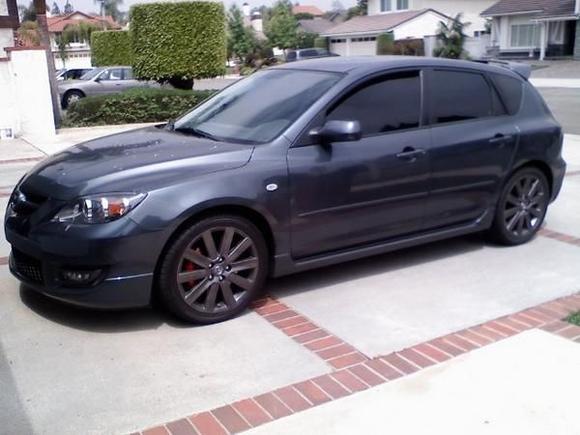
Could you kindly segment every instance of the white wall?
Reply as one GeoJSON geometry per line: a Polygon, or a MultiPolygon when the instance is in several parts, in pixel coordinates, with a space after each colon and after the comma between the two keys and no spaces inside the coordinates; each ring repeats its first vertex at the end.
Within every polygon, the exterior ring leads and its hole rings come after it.
{"type": "Polygon", "coordinates": [[[13,30],[11,29],[0,29],[0,58],[5,57],[7,54],[4,49],[8,47],[12,47],[14,45],[14,41],[13,30]]]}
{"type": "Polygon", "coordinates": [[[0,118],[0,128],[13,128],[13,135],[18,135],[34,137],[48,137],[55,134],[52,106],[51,100],[45,51],[40,49],[18,49],[10,52],[10,60],[0,61],[0,118]]]}
{"type": "Polygon", "coordinates": [[[423,38],[424,36],[433,35],[437,33],[439,27],[439,23],[444,19],[441,16],[432,12],[428,12],[417,17],[398,26],[394,31],[395,40],[411,38],[423,38]]]}

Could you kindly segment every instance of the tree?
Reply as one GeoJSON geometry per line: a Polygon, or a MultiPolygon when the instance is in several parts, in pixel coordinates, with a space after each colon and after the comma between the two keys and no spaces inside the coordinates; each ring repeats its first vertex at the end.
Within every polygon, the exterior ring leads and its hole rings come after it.
{"type": "Polygon", "coordinates": [[[354,16],[358,16],[367,15],[368,13],[368,0],[357,0],[357,4],[353,7],[349,8],[347,11],[347,15],[346,19],[348,20],[354,17],[354,16]]]}
{"type": "Polygon", "coordinates": [[[245,26],[242,11],[236,4],[232,4],[229,10],[227,19],[228,27],[228,49],[229,57],[236,57],[245,62],[247,55],[254,52],[256,45],[256,40],[252,30],[245,26]]]}
{"type": "Polygon", "coordinates": [[[297,44],[297,31],[298,23],[292,12],[292,4],[287,0],[280,0],[273,6],[272,15],[268,22],[265,30],[265,34],[273,46],[282,49],[294,48],[297,44]]]}
{"type": "Polygon", "coordinates": [[[95,31],[102,30],[101,26],[97,26],[93,24],[81,21],[77,24],[66,26],[61,33],[56,35],[55,39],[63,65],[65,66],[67,55],[67,46],[72,42],[85,42],[91,45],[91,34],[95,31]]]}
{"type": "Polygon", "coordinates": [[[51,13],[54,17],[55,16],[61,15],[61,12],[59,7],[55,0],[54,1],[51,9],[51,13]]]}
{"type": "Polygon", "coordinates": [[[64,12],[65,14],[69,14],[73,12],[74,12],[74,8],[70,2],[71,1],[67,0],[65,5],[64,8],[64,12]]]}
{"type": "Polygon", "coordinates": [[[94,0],[95,3],[100,3],[100,14],[103,15],[110,16],[116,21],[120,21],[123,15],[119,8],[123,4],[123,0],[94,0]]]}
{"type": "Polygon", "coordinates": [[[31,1],[28,6],[21,5],[18,7],[19,13],[19,18],[20,22],[31,21],[36,21],[36,12],[35,8],[34,3],[35,2],[31,1]]]}
{"type": "Polygon", "coordinates": [[[433,53],[435,57],[440,57],[458,59],[465,55],[463,47],[467,35],[463,32],[464,28],[470,24],[461,22],[462,14],[458,13],[455,18],[446,23],[442,21],[439,24],[439,29],[436,35],[439,46],[435,48],[433,53]]]}
{"type": "Polygon", "coordinates": [[[297,41],[296,44],[296,48],[309,48],[314,47],[315,41],[318,36],[318,34],[317,33],[313,33],[301,31],[298,31],[296,37],[297,41]]]}

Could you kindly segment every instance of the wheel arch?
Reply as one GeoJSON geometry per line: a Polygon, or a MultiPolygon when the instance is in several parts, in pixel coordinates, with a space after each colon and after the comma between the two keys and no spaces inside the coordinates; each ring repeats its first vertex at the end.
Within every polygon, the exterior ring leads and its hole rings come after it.
{"type": "Polygon", "coordinates": [[[541,160],[528,160],[530,161],[523,162],[514,168],[506,179],[507,180],[515,173],[520,170],[526,168],[530,167],[535,168],[541,171],[547,178],[551,196],[554,189],[554,175],[551,168],[548,164],[541,160]]]}
{"type": "Polygon", "coordinates": [[[276,251],[276,244],[271,223],[267,219],[264,214],[247,205],[235,204],[220,204],[208,206],[204,208],[191,211],[187,217],[171,232],[164,245],[157,260],[154,273],[155,278],[152,296],[153,301],[158,297],[157,279],[162,263],[163,258],[171,245],[186,228],[190,227],[193,223],[209,217],[223,215],[230,215],[241,217],[253,223],[263,235],[267,246],[270,264],[269,271],[273,270],[274,255],[276,251]]]}
{"type": "Polygon", "coordinates": [[[83,98],[87,96],[86,95],[81,89],[73,88],[71,89],[67,89],[63,94],[61,103],[62,105],[66,105],[66,99],[69,94],[74,92],[77,93],[81,94],[83,98]]]}

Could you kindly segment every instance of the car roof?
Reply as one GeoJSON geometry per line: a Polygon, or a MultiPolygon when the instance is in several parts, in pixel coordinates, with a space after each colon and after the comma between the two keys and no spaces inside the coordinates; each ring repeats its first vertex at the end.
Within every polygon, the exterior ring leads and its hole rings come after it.
{"type": "Polygon", "coordinates": [[[382,56],[360,56],[338,57],[324,57],[304,60],[282,65],[274,67],[280,69],[293,69],[312,70],[343,73],[347,74],[360,73],[371,73],[389,69],[412,67],[450,67],[492,72],[507,74],[521,79],[521,76],[511,71],[507,67],[484,63],[471,61],[430,57],[408,56],[393,56],[386,55],[382,56]]]}

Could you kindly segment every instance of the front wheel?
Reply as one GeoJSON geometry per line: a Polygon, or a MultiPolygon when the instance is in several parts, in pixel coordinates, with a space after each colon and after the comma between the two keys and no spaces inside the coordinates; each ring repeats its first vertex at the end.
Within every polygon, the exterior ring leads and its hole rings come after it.
{"type": "Polygon", "coordinates": [[[268,251],[262,233],[250,222],[238,216],[217,216],[202,220],[183,232],[172,244],[163,258],[158,279],[158,286],[161,298],[169,310],[178,317],[186,321],[204,324],[215,323],[229,319],[241,313],[260,292],[267,276],[268,260],[268,251]]]}
{"type": "Polygon", "coordinates": [[[532,239],[540,228],[546,215],[550,197],[549,185],[545,175],[537,168],[530,167],[519,170],[510,177],[503,190],[497,205],[493,224],[490,233],[495,240],[504,245],[517,245],[525,243],[532,239]]]}

